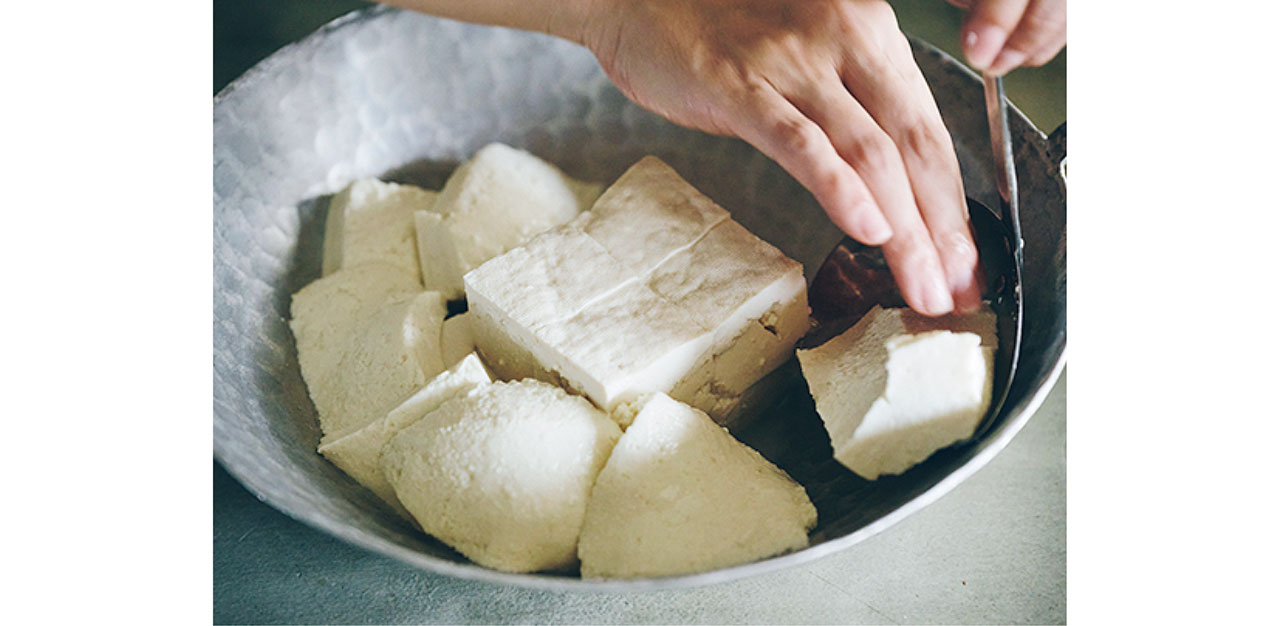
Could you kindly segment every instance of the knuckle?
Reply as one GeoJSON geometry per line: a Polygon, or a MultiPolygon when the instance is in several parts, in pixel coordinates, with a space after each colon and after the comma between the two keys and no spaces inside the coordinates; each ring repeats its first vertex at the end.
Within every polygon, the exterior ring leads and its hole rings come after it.
{"type": "Polygon", "coordinates": [[[841,199],[845,187],[844,182],[844,176],[837,170],[830,168],[820,168],[815,174],[813,180],[814,189],[812,190],[815,195],[825,201],[830,201],[835,202],[841,199]]]}
{"type": "Polygon", "coordinates": [[[889,170],[897,158],[897,150],[886,136],[874,135],[862,137],[852,142],[848,150],[848,160],[860,171],[882,173],[889,170]]]}
{"type": "Polygon", "coordinates": [[[818,146],[820,130],[817,126],[805,119],[797,117],[786,116],[777,120],[773,125],[772,134],[780,149],[795,153],[811,153],[818,146]]]}
{"type": "Polygon", "coordinates": [[[923,119],[918,119],[907,124],[900,133],[899,144],[903,149],[913,154],[926,159],[934,159],[950,150],[949,138],[944,131],[938,129],[923,119]]]}

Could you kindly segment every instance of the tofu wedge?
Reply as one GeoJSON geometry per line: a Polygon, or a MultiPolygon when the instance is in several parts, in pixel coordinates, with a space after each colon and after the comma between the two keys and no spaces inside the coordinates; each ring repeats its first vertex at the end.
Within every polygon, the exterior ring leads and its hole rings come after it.
{"type": "Polygon", "coordinates": [[[450,176],[432,209],[414,215],[422,270],[427,288],[440,291],[452,300],[464,296],[462,275],[486,261],[523,243],[539,233],[569,221],[591,205],[600,194],[602,186],[572,179],[554,166],[526,152],[498,143],[484,147],[450,176]]]}
{"type": "Polygon", "coordinates": [[[414,275],[417,280],[421,281],[413,215],[415,211],[428,210],[434,206],[438,193],[413,186],[385,182],[370,178],[356,181],[330,199],[323,250],[322,274],[328,276],[345,267],[350,267],[369,262],[380,262],[393,265],[414,275]]]}
{"type": "Polygon", "coordinates": [[[290,325],[296,339],[301,370],[324,434],[334,438],[377,420],[444,369],[440,354],[440,328],[447,310],[441,294],[422,291],[417,279],[403,268],[372,261],[346,269],[313,282],[292,297],[290,325]]]}
{"type": "Polygon", "coordinates": [[[526,572],[570,568],[576,561],[576,548],[591,488],[621,432],[609,418],[584,399],[537,380],[488,384],[447,402],[395,435],[383,450],[379,466],[398,499],[425,531],[479,564],[506,572],[526,572]]]}
{"type": "Polygon", "coordinates": [[[808,546],[807,532],[816,525],[817,513],[803,488],[782,471],[712,421],[706,414],[659,393],[645,400],[597,478],[588,503],[578,548],[583,578],[620,578],[677,576],[737,565],[808,546]]]}
{"type": "Polygon", "coordinates": [[[989,308],[967,316],[924,317],[908,309],[884,309],[875,307],[847,331],[814,349],[796,351],[804,376],[831,441],[836,460],[869,481],[885,474],[899,474],[926,459],[935,451],[970,437],[990,406],[996,337],[995,315],[989,308]]]}
{"type": "Polygon", "coordinates": [[[355,480],[375,493],[406,518],[412,518],[403,508],[390,485],[383,476],[379,462],[384,446],[400,431],[415,423],[447,401],[465,394],[476,388],[491,382],[491,378],[476,355],[472,353],[462,359],[450,369],[439,374],[425,386],[384,416],[352,432],[336,438],[324,437],[317,451],[355,480]]]}

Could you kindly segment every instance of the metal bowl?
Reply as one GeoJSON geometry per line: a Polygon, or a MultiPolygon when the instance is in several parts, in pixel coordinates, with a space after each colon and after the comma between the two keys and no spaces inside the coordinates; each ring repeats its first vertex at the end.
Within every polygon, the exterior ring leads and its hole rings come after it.
{"type": "MultiPolygon", "coordinates": [[[[679,128],[633,105],[611,86],[588,51],[548,36],[469,25],[380,7],[350,14],[264,60],[214,99],[214,454],[224,467],[260,499],[298,520],[360,546],[440,574],[544,588],[641,589],[688,587],[726,581],[807,562],[858,543],[935,500],[975,472],[1007,444],[1044,399],[1065,362],[1065,193],[1056,146],[1016,112],[1011,122],[1018,165],[1026,245],[1026,340],[1009,400],[991,428],[972,441],[946,449],[901,476],[865,482],[835,463],[802,382],[794,378],[776,406],[740,435],[806,486],[820,513],[806,550],[736,567],[682,577],[619,581],[585,581],[564,575],[503,573],[478,566],[395,517],[374,497],[314,452],[321,433],[300,374],[287,321],[290,295],[318,276],[326,197],[356,178],[369,175],[438,189],[451,169],[488,142],[500,141],[531,151],[579,178],[609,183],[644,154],[658,155],[747,227],[804,264],[810,277],[840,237],[811,196],[782,170],[745,143],[679,128]]],[[[994,185],[981,86],[975,75],[937,49],[912,42],[956,143],[968,193],[994,206],[994,185]]]]}

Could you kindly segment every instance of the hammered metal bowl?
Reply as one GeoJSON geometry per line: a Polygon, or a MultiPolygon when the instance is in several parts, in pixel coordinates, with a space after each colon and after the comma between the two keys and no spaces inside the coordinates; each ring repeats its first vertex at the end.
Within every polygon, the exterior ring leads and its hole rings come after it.
{"type": "MultiPolygon", "coordinates": [[[[261,500],[300,521],[360,546],[440,574],[536,587],[635,590],[706,585],[808,562],[858,543],[935,500],[981,467],[1006,445],[1044,399],[1065,362],[1065,193],[1058,148],[1016,111],[1011,121],[1018,166],[1026,243],[1026,341],[1008,403],[980,438],[942,451],[903,475],[867,482],[832,461],[828,441],[793,363],[778,403],[739,435],[805,485],[820,514],[809,549],[733,568],[680,577],[621,581],[585,581],[565,575],[501,573],[474,565],[445,545],[414,530],[314,451],[321,435],[297,365],[295,347],[287,322],[290,295],[320,275],[320,248],[327,197],[357,177],[374,176],[438,189],[452,168],[489,142],[499,141],[531,151],[579,178],[608,183],[646,153],[658,155],[751,230],[803,263],[810,278],[840,237],[811,196],[782,170],[745,143],[679,128],[629,103],[606,79],[586,50],[548,36],[470,25],[379,7],[348,15],[269,57],[217,95],[214,101],[214,454],[224,467],[261,500]]],[[[968,193],[993,206],[995,197],[980,81],[971,72],[935,48],[912,42],[956,143],[968,193]]]]}

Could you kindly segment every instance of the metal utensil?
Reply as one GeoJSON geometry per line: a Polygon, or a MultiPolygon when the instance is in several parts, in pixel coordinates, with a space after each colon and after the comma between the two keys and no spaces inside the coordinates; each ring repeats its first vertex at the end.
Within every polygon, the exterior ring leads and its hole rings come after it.
{"type": "MultiPolygon", "coordinates": [[[[1007,115],[1007,103],[1001,78],[983,75],[988,123],[996,165],[996,181],[1001,204],[999,214],[973,198],[967,199],[972,230],[987,279],[985,298],[997,315],[997,348],[995,361],[992,404],[974,436],[982,434],[994,421],[1007,399],[1016,368],[1022,340],[1022,301],[1023,245],[1017,202],[1017,182],[1007,115]]],[[[815,326],[801,342],[802,347],[816,346],[845,331],[874,306],[900,307],[906,306],[879,248],[866,246],[846,236],[831,252],[817,272],[808,292],[815,326]]]]}

